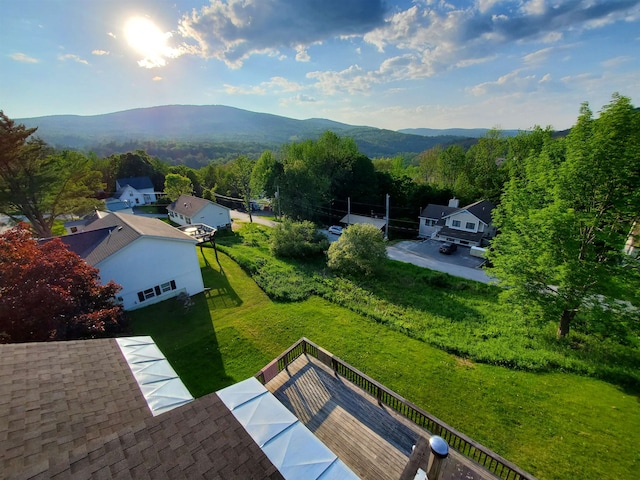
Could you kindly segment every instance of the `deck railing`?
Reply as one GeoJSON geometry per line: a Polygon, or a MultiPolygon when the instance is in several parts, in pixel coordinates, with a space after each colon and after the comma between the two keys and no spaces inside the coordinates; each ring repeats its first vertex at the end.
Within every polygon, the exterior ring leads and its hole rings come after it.
{"type": "Polygon", "coordinates": [[[442,421],[426,412],[378,382],[307,339],[303,337],[255,375],[261,383],[266,384],[300,356],[304,354],[310,355],[333,370],[335,374],[347,379],[377,399],[380,405],[385,405],[434,435],[438,435],[445,439],[450,447],[483,467],[496,477],[505,480],[536,480],[534,477],[494,452],[468,437],[442,421]]]}

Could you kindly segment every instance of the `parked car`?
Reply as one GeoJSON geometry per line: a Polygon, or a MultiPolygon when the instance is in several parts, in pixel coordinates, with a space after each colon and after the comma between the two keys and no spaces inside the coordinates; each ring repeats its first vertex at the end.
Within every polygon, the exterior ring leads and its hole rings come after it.
{"type": "Polygon", "coordinates": [[[454,253],[457,249],[457,244],[453,243],[443,243],[439,248],[439,252],[445,254],[450,254],[454,253]]]}
{"type": "Polygon", "coordinates": [[[332,234],[338,235],[338,236],[342,234],[343,230],[343,227],[333,225],[329,227],[328,232],[332,234]]]}

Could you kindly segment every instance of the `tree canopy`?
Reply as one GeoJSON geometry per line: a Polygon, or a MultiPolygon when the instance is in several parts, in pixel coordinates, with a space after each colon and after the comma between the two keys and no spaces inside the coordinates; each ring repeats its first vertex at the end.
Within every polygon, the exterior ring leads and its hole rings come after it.
{"type": "Polygon", "coordinates": [[[76,254],[69,251],[59,238],[39,242],[32,238],[27,226],[24,223],[0,235],[0,343],[12,343],[34,341],[63,340],[109,336],[123,330],[125,317],[121,306],[115,304],[115,296],[122,287],[112,282],[102,286],[99,281],[98,270],[90,266],[76,254]]]}
{"type": "Polygon", "coordinates": [[[30,138],[36,129],[27,129],[22,125],[17,125],[0,110],[0,211],[16,221],[20,221],[20,216],[26,217],[39,237],[50,237],[53,223],[61,214],[86,214],[100,203],[95,198],[96,192],[103,187],[101,174],[93,169],[91,160],[78,152],[70,151],[56,152],[41,140],[36,138],[30,138]]]}
{"type": "Polygon", "coordinates": [[[192,195],[193,191],[193,186],[192,182],[189,178],[176,173],[170,173],[165,176],[164,193],[171,201],[177,200],[182,195],[192,195]]]}
{"type": "Polygon", "coordinates": [[[566,138],[553,141],[549,136],[539,135],[531,148],[524,151],[507,185],[500,204],[493,217],[500,232],[492,243],[494,251],[489,255],[494,266],[493,273],[507,289],[504,294],[506,300],[525,307],[545,318],[558,320],[558,336],[566,336],[578,315],[584,321],[606,324],[605,330],[615,330],[613,322],[633,321],[633,311],[620,316],[621,300],[638,291],[638,269],[633,260],[623,256],[623,248],[632,225],[640,217],[640,112],[632,106],[628,98],[616,95],[595,120],[587,104],[583,104],[577,123],[566,138]]]}
{"type": "Polygon", "coordinates": [[[386,259],[386,246],[380,230],[375,226],[368,224],[355,224],[346,228],[338,240],[330,245],[328,252],[328,267],[342,273],[371,275],[376,273],[383,260],[386,259]]]}

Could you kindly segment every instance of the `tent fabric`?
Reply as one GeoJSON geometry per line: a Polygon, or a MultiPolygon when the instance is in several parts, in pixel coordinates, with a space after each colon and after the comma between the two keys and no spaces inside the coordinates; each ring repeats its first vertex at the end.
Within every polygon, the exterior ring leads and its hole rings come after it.
{"type": "Polygon", "coordinates": [[[359,478],[256,379],[252,377],[244,381],[221,390],[216,393],[232,413],[280,472],[287,480],[308,479],[320,479],[324,480],[343,479],[349,480],[359,478]]]}
{"type": "Polygon", "coordinates": [[[193,397],[177,375],[151,337],[146,336],[130,337],[117,338],[116,341],[135,378],[146,401],[151,411],[152,415],[156,416],[192,401],[193,397]]]}

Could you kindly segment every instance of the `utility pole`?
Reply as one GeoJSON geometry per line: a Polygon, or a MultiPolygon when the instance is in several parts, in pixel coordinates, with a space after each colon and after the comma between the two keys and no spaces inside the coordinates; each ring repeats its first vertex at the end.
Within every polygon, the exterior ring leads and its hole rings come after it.
{"type": "Polygon", "coordinates": [[[390,195],[386,193],[386,213],[385,232],[385,240],[388,240],[389,219],[389,209],[390,195]]]}
{"type": "Polygon", "coordinates": [[[348,208],[347,221],[347,225],[350,225],[350,197],[348,197],[348,208]]]}
{"type": "Polygon", "coordinates": [[[279,184],[277,187],[276,197],[278,202],[278,219],[281,219],[281,208],[280,193],[279,184]]]}

